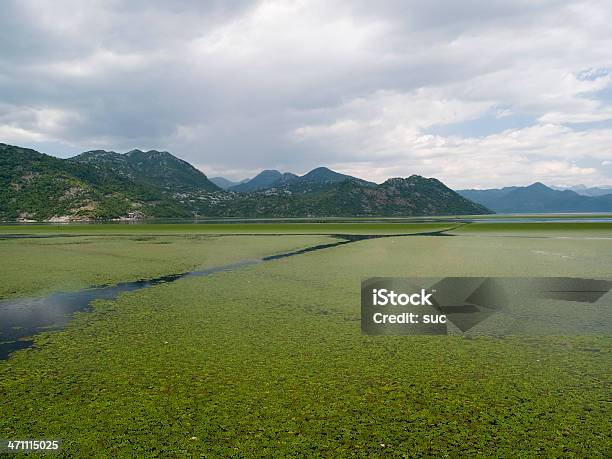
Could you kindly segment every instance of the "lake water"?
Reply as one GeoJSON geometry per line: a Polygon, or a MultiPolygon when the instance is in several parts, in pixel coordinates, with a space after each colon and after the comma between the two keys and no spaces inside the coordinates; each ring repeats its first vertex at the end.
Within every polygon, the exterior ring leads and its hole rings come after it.
{"type": "Polygon", "coordinates": [[[32,346],[34,341],[25,339],[43,331],[60,329],[66,326],[70,320],[74,312],[91,310],[92,303],[97,300],[113,300],[121,294],[190,277],[199,277],[232,270],[269,261],[338,246],[365,239],[380,237],[364,235],[335,235],[339,240],[335,242],[317,245],[294,251],[269,256],[257,259],[250,259],[227,265],[182,273],[163,276],[151,279],[120,283],[113,285],[89,288],[74,292],[60,292],[37,298],[20,298],[0,300],[0,360],[7,359],[12,352],[32,346]]]}

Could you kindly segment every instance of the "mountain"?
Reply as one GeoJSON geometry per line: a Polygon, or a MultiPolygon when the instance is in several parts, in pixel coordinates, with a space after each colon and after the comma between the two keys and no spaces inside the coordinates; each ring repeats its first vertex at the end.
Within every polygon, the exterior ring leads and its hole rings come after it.
{"type": "Polygon", "coordinates": [[[351,179],[355,179],[356,178],[347,175],[336,172],[325,167],[317,167],[299,178],[300,183],[301,182],[328,183],[333,183],[340,182],[351,179]]]}
{"type": "Polygon", "coordinates": [[[232,187],[246,182],[250,180],[249,179],[245,179],[241,181],[235,182],[230,180],[223,177],[214,177],[209,179],[209,180],[222,189],[226,190],[232,187]]]}
{"type": "Polygon", "coordinates": [[[273,184],[273,186],[277,187],[281,187],[281,188],[290,186],[300,179],[298,175],[292,173],[286,172],[281,175],[273,184]]]}
{"type": "Polygon", "coordinates": [[[509,187],[500,189],[478,190],[459,190],[458,193],[467,198],[499,213],[535,213],[558,212],[612,212],[612,194],[594,197],[581,195],[571,190],[555,190],[539,182],[525,187],[509,187]]]}
{"type": "Polygon", "coordinates": [[[251,217],[399,216],[424,215],[457,215],[491,213],[488,209],[462,197],[437,180],[415,176],[391,179],[379,185],[334,172],[325,168],[318,168],[302,177],[276,171],[264,171],[252,186],[263,186],[273,180],[275,185],[250,192],[226,192],[214,185],[203,173],[167,152],[134,150],[125,154],[102,150],[90,151],[68,159],[59,159],[30,149],[0,144],[0,221],[20,220],[59,221],[134,218],[251,217]]]}
{"type": "Polygon", "coordinates": [[[279,188],[295,192],[311,192],[322,189],[327,186],[349,180],[355,181],[363,185],[368,185],[373,186],[376,184],[347,175],[336,172],[325,167],[317,167],[304,175],[300,176],[290,173],[281,173],[276,170],[265,170],[249,181],[231,188],[231,191],[242,192],[250,192],[267,189],[275,188],[279,188]]]}
{"type": "Polygon", "coordinates": [[[375,183],[370,182],[351,176],[339,173],[324,167],[319,167],[312,170],[306,174],[297,178],[285,186],[284,188],[293,192],[310,193],[322,190],[333,185],[349,181],[353,182],[361,186],[372,187],[376,187],[375,183]]]}
{"type": "Polygon", "coordinates": [[[250,192],[262,189],[268,188],[281,178],[283,174],[276,170],[264,170],[253,178],[245,182],[230,188],[231,191],[240,192],[250,192]]]}
{"type": "Polygon", "coordinates": [[[584,185],[574,185],[576,186],[566,187],[551,186],[552,189],[561,191],[568,190],[573,191],[581,195],[588,196],[602,196],[608,194],[612,194],[612,186],[592,187],[588,187],[584,185]]]}
{"type": "Polygon", "coordinates": [[[213,183],[200,171],[187,162],[176,157],[165,151],[142,151],[136,149],[123,154],[101,150],[88,151],[67,160],[72,163],[87,164],[97,168],[109,168],[119,175],[129,178],[135,181],[166,189],[183,190],[195,189],[209,191],[218,191],[222,189],[213,183]]]}
{"type": "Polygon", "coordinates": [[[390,179],[380,185],[363,184],[358,180],[342,180],[308,192],[293,192],[287,189],[270,188],[251,193],[237,193],[232,200],[227,200],[201,210],[203,215],[222,217],[232,216],[253,217],[318,217],[341,216],[397,216],[486,214],[491,212],[482,205],[476,204],[461,196],[436,179],[414,175],[407,178],[398,178],[390,179]]]}
{"type": "Polygon", "coordinates": [[[427,178],[417,175],[413,175],[407,178],[392,178],[375,187],[361,186],[361,194],[367,197],[367,210],[385,215],[453,215],[488,214],[492,212],[484,206],[471,202],[446,186],[440,181],[434,178],[427,178]]]}
{"type": "Polygon", "coordinates": [[[33,219],[38,220],[96,218],[105,219],[128,214],[132,212],[139,214],[149,200],[164,203],[164,198],[158,190],[148,185],[134,182],[129,178],[115,173],[112,169],[88,164],[78,164],[56,158],[28,149],[8,145],[0,143],[0,220],[33,219]]]}
{"type": "Polygon", "coordinates": [[[467,198],[475,202],[478,202],[488,207],[490,203],[494,205],[497,201],[505,196],[509,193],[519,188],[520,187],[513,186],[511,187],[506,187],[498,189],[475,189],[457,190],[458,193],[467,198]]]}

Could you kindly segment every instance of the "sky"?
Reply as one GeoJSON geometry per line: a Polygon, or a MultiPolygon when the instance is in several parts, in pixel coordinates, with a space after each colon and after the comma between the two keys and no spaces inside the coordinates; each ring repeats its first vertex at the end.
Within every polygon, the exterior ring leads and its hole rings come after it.
{"type": "Polygon", "coordinates": [[[234,180],[252,176],[266,168],[301,174],[320,165],[376,182],[416,174],[437,178],[453,188],[486,188],[542,182],[552,185],[612,185],[612,1],[534,0],[427,0],[270,1],[186,0],[76,1],[4,0],[0,17],[0,142],[23,146],[64,158],[95,148],[124,152],[135,148],[165,150],[195,165],[210,177],[221,176],[234,180]]]}

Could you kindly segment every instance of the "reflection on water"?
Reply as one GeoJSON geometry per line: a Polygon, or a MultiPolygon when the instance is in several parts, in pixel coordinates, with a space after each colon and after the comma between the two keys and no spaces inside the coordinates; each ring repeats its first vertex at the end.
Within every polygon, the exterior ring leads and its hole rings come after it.
{"type": "Polygon", "coordinates": [[[22,338],[28,337],[45,330],[62,328],[70,321],[72,312],[81,311],[89,311],[94,300],[112,300],[122,293],[138,290],[160,284],[173,282],[182,278],[208,275],[259,263],[264,260],[259,260],[246,260],[236,263],[214,268],[158,277],[153,279],[119,283],[115,285],[84,289],[80,291],[55,293],[39,298],[20,298],[0,301],[0,359],[6,359],[11,352],[33,345],[31,341],[18,341],[22,338]]]}

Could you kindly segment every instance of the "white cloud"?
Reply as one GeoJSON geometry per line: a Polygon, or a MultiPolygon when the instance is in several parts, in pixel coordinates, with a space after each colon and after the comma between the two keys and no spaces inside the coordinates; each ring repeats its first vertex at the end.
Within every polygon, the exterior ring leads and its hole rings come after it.
{"type": "Polygon", "coordinates": [[[59,77],[78,78],[103,78],[114,72],[127,72],[143,70],[150,60],[139,54],[119,54],[108,50],[100,49],[91,54],[83,58],[56,61],[46,64],[40,66],[41,73],[45,73],[59,77]]]}
{"type": "Polygon", "coordinates": [[[71,111],[49,107],[37,107],[13,106],[4,104],[0,104],[0,138],[8,142],[20,142],[32,140],[38,141],[59,140],[65,134],[72,124],[78,122],[79,118],[79,114],[71,111]]]}
{"type": "MultiPolygon", "coordinates": [[[[388,152],[372,161],[366,161],[367,155],[363,155],[361,161],[340,162],[334,165],[344,171],[376,181],[382,181],[390,176],[407,176],[415,173],[439,178],[454,188],[476,187],[481,188],[531,183],[538,181],[554,184],[584,183],[594,185],[610,182],[603,172],[595,167],[578,165],[579,163],[612,157],[612,129],[592,130],[583,132],[556,125],[538,125],[520,129],[508,130],[501,133],[480,137],[470,137],[426,135],[404,136],[402,146],[393,136],[377,135],[377,139],[393,139],[376,147],[379,151],[388,152]]],[[[334,139],[337,145],[345,145],[351,141],[349,136],[334,139]]],[[[353,150],[357,150],[361,147],[356,143],[353,150]]]]}
{"type": "Polygon", "coordinates": [[[374,159],[400,151],[406,151],[407,146],[413,147],[423,141],[422,130],[437,124],[447,124],[476,119],[492,107],[493,103],[485,101],[479,102],[463,101],[456,99],[448,99],[432,90],[419,89],[410,93],[403,94],[393,91],[378,91],[366,97],[352,100],[322,115],[332,119],[331,123],[302,126],[294,130],[291,136],[297,142],[313,141],[321,148],[329,148],[350,155],[358,155],[363,158],[370,156],[374,159]]]}

